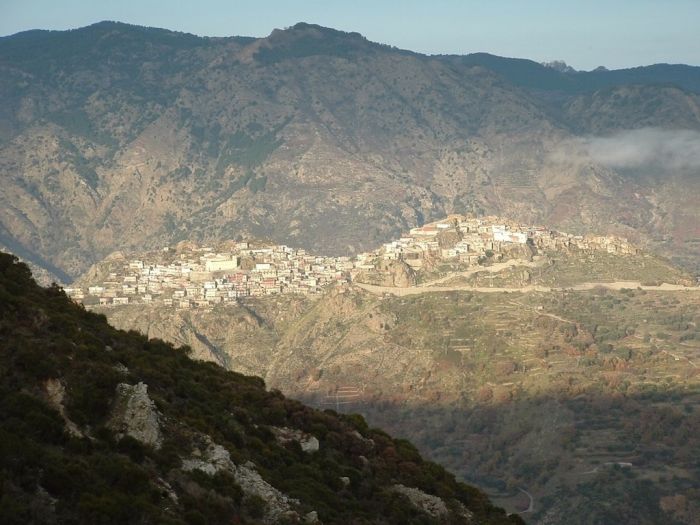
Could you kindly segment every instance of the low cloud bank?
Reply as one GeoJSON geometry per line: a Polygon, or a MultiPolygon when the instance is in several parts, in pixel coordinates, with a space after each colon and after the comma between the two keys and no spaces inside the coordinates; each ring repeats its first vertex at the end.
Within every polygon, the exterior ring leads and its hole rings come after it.
{"type": "Polygon", "coordinates": [[[700,168],[700,132],[692,130],[668,130],[656,128],[639,129],[622,131],[610,136],[599,137],[593,136],[576,138],[554,153],[554,160],[588,160],[615,169],[629,169],[655,167],[671,170],[700,168]]]}

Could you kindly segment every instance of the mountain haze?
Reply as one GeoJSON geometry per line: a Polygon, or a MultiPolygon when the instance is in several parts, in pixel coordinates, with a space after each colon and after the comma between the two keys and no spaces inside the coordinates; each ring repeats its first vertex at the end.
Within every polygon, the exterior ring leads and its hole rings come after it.
{"type": "Polygon", "coordinates": [[[452,212],[495,213],[531,223],[542,222],[571,231],[593,230],[621,234],[661,249],[689,267],[698,262],[699,162],[679,167],[660,166],[624,168],[608,165],[585,147],[590,137],[606,137],[632,129],[651,128],[663,142],[670,131],[700,132],[700,67],[660,65],[616,71],[562,72],[530,61],[479,54],[463,56],[427,56],[371,42],[359,35],[302,23],[262,38],[208,38],[108,21],[72,31],[30,31],[0,39],[0,169],[4,187],[0,197],[0,244],[66,282],[115,249],[142,250],[187,239],[208,240],[245,236],[263,237],[325,253],[352,253],[371,248],[409,228],[452,212]]]}

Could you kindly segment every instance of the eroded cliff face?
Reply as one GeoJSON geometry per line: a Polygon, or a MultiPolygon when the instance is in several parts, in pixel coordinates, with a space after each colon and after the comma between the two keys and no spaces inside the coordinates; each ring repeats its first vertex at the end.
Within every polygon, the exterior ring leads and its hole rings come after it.
{"type": "Polygon", "coordinates": [[[373,270],[359,273],[353,278],[357,282],[390,287],[408,287],[416,284],[416,272],[408,265],[402,261],[381,261],[373,270]]]}
{"type": "Polygon", "coordinates": [[[313,303],[313,299],[301,297],[280,297],[272,300],[255,301],[248,305],[235,305],[218,308],[213,311],[205,309],[175,310],[143,305],[138,308],[131,307],[108,310],[110,321],[119,328],[137,330],[153,338],[158,338],[191,348],[193,357],[199,360],[212,361],[227,368],[249,374],[260,375],[269,365],[275,354],[275,347],[281,334],[302,315],[313,303]]]}

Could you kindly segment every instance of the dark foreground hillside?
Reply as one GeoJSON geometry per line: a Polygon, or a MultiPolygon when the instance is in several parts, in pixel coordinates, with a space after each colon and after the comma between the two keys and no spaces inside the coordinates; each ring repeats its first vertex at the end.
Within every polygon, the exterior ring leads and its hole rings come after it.
{"type": "Polygon", "coordinates": [[[0,523],[174,523],[403,523],[521,523],[521,519],[492,506],[481,492],[460,482],[438,465],[423,460],[411,444],[368,427],[361,417],[317,411],[265,389],[261,379],[229,372],[213,364],[190,361],[186,349],[110,327],[102,316],[89,313],[68,300],[60,289],[37,287],[27,267],[9,255],[0,253],[0,523]]]}

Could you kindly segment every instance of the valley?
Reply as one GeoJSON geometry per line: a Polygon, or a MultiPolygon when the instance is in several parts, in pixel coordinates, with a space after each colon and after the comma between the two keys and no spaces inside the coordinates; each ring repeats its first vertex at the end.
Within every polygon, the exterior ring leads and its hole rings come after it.
{"type": "Polygon", "coordinates": [[[652,523],[666,511],[659,510],[664,498],[693,502],[697,468],[691,458],[698,448],[700,355],[699,332],[700,294],[685,291],[605,290],[487,294],[472,292],[432,292],[404,297],[374,296],[356,287],[344,290],[334,290],[317,300],[286,296],[247,299],[238,306],[218,306],[209,311],[179,311],[174,314],[155,307],[119,307],[103,310],[114,324],[191,346],[198,357],[265,378],[267,385],[320,407],[362,413],[370,422],[412,439],[430,457],[495,495],[511,510],[520,510],[519,487],[535,496],[534,519],[557,521],[574,508],[581,514],[597,497],[627,516],[652,523]],[[605,463],[632,463],[633,467],[622,472],[605,463]],[[583,493],[604,486],[618,494],[583,493]],[[637,496],[626,490],[635,483],[641,487],[637,496]],[[653,500],[644,495],[650,490],[657,495],[653,500]]]}
{"type": "Polygon", "coordinates": [[[349,279],[327,285],[320,294],[280,293],[243,297],[198,308],[148,304],[94,307],[117,326],[192,347],[194,356],[244,373],[261,375],[269,386],[318,407],[363,414],[369,422],[411,439],[422,452],[486,491],[510,511],[521,511],[536,523],[578,522],[570,515],[591,516],[590,507],[606,502],[595,515],[603,521],[633,517],[639,524],[674,518],[685,524],[695,512],[697,466],[691,459],[699,447],[700,415],[700,287],[692,285],[692,276],[617,239],[615,246],[626,246],[625,253],[571,246],[539,251],[530,243],[528,259],[505,257],[519,244],[508,242],[494,246],[493,261],[475,261],[473,266],[435,254],[423,257],[410,282],[395,286],[364,284],[360,280],[386,283],[405,254],[394,257],[388,245],[359,259],[365,267],[348,270],[349,279]]]}

